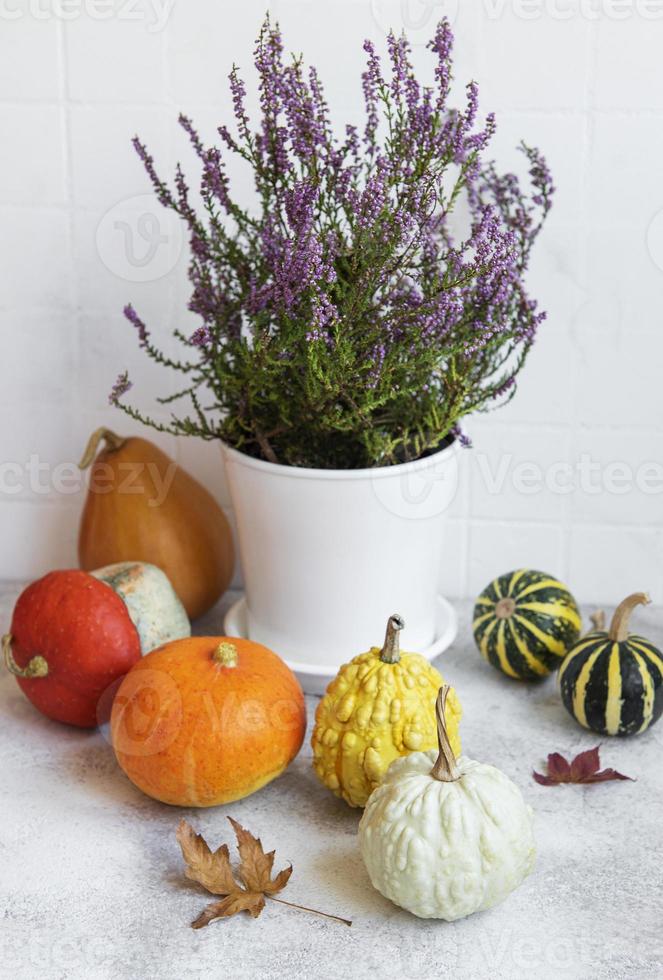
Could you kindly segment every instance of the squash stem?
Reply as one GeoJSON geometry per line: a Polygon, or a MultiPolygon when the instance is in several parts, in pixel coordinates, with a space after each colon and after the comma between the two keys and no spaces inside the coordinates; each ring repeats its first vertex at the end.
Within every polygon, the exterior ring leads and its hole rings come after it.
{"type": "Polygon", "coordinates": [[[19,667],[14,658],[12,650],[12,634],[5,634],[2,638],[2,650],[6,667],[14,676],[25,679],[41,678],[47,676],[49,671],[48,664],[44,657],[37,655],[33,656],[24,668],[19,667]]]}
{"type": "Polygon", "coordinates": [[[624,642],[628,637],[628,626],[631,614],[636,606],[649,604],[651,600],[648,594],[640,592],[632,594],[623,600],[616,609],[612,619],[608,633],[608,638],[614,642],[624,642]]]}
{"type": "Polygon", "coordinates": [[[400,660],[399,637],[399,632],[404,628],[405,623],[402,617],[397,614],[393,614],[389,619],[387,624],[385,638],[383,646],[380,652],[380,658],[382,662],[390,664],[397,664],[400,660]]]}
{"type": "Polygon", "coordinates": [[[446,726],[445,710],[447,697],[451,686],[444,684],[439,691],[435,705],[439,751],[438,757],[431,771],[431,776],[439,781],[450,782],[458,780],[461,774],[457,767],[454,753],[451,746],[446,726]]]}
{"type": "Polygon", "coordinates": [[[514,613],[516,609],[516,603],[512,597],[504,597],[499,599],[495,606],[495,613],[498,619],[509,619],[514,613]]]}
{"type": "Polygon", "coordinates": [[[105,427],[101,427],[92,434],[85,449],[79,465],[79,469],[84,470],[90,466],[96,457],[99,445],[103,441],[105,444],[104,449],[111,452],[119,450],[127,441],[125,437],[119,436],[105,427]]]}
{"type": "Polygon", "coordinates": [[[238,652],[236,647],[232,642],[224,641],[217,646],[212,655],[213,662],[225,667],[232,668],[236,667],[238,663],[238,652]]]}
{"type": "Polygon", "coordinates": [[[590,615],[590,620],[592,624],[592,628],[591,632],[595,631],[600,632],[605,632],[606,628],[606,618],[604,610],[600,609],[590,615]]]}

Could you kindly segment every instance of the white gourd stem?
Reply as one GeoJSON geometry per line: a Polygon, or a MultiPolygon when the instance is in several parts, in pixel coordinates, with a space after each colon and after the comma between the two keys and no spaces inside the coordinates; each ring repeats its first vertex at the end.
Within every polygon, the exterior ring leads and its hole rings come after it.
{"type": "Polygon", "coordinates": [[[96,457],[99,446],[103,439],[105,444],[104,449],[107,451],[114,452],[120,449],[126,443],[126,438],[119,436],[105,427],[101,427],[93,432],[89,440],[79,464],[79,469],[84,470],[90,466],[96,457]]]}
{"type": "Polygon", "coordinates": [[[451,689],[449,685],[445,685],[440,688],[436,702],[436,717],[439,752],[438,757],[431,771],[431,776],[439,781],[450,782],[458,780],[461,775],[457,767],[454,753],[451,746],[446,726],[445,710],[447,697],[451,689]]]}
{"type": "Polygon", "coordinates": [[[2,638],[2,647],[5,665],[9,672],[15,676],[25,679],[41,678],[47,676],[49,671],[48,664],[44,657],[37,655],[33,656],[24,668],[19,667],[14,658],[12,648],[12,634],[5,634],[2,638]]]}
{"type": "Polygon", "coordinates": [[[390,664],[397,664],[400,660],[399,637],[399,632],[404,628],[405,623],[402,617],[397,614],[393,614],[389,619],[387,624],[384,643],[380,653],[380,658],[382,662],[390,664]]]}
{"type": "Polygon", "coordinates": [[[634,593],[623,600],[616,609],[612,619],[608,633],[608,638],[614,642],[624,642],[628,637],[628,626],[631,614],[636,606],[649,604],[651,600],[647,593],[634,593]]]}

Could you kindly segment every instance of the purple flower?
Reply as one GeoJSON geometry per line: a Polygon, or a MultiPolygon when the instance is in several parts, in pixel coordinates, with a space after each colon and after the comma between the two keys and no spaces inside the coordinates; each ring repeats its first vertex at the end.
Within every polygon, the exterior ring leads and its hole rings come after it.
{"type": "Polygon", "coordinates": [[[145,347],[149,341],[149,333],[144,323],[140,318],[130,303],[125,306],[123,311],[126,318],[136,328],[139,338],[140,347],[141,346],[145,347]]]}
{"type": "Polygon", "coordinates": [[[207,425],[200,401],[194,401],[196,414],[175,422],[176,430],[217,437],[260,454],[265,451],[264,433],[277,432],[287,461],[299,464],[340,457],[367,462],[401,459],[437,444],[450,432],[467,445],[458,422],[465,414],[514,393],[516,378],[545,316],[527,292],[526,277],[531,250],[551,205],[555,187],[543,156],[525,144],[531,194],[512,173],[501,173],[485,154],[497,126],[492,112],[480,123],[478,85],[470,81],[462,107],[450,105],[453,35],[448,21],[440,22],[428,47],[433,59],[429,79],[417,77],[407,37],[389,34],[384,64],[371,41],[364,42],[366,62],[361,81],[364,104],[364,123],[333,126],[320,75],[299,57],[285,57],[280,29],[266,18],[254,48],[260,118],[252,124],[246,108],[246,87],[236,65],[229,74],[230,118],[218,126],[216,145],[206,146],[188,116],[179,120],[196,154],[201,170],[199,187],[192,189],[178,164],[172,188],[160,179],[148,150],[136,137],[134,144],[160,201],[184,219],[189,237],[190,310],[201,319],[193,334],[177,336],[191,351],[195,363],[178,363],[154,347],[144,323],[130,304],[124,310],[146,352],[159,363],[187,373],[187,397],[200,386],[209,390],[219,419],[207,425]],[[233,193],[231,157],[254,174],[255,203],[243,207],[233,193]],[[451,214],[461,200],[468,217],[464,230],[451,214]],[[193,207],[198,193],[203,207],[193,207]]]}
{"type": "Polygon", "coordinates": [[[462,448],[472,448],[472,440],[466,435],[458,424],[455,424],[451,430],[451,434],[458,440],[459,444],[462,448]]]}
{"type": "Polygon", "coordinates": [[[231,212],[232,206],[229,191],[229,184],[221,154],[218,148],[212,147],[203,154],[203,186],[210,196],[218,201],[223,207],[226,212],[231,212]]]}
{"type": "Polygon", "coordinates": [[[187,134],[198,156],[202,158],[204,151],[202,142],[196,130],[191,121],[188,117],[181,113],[178,121],[187,134]]]}
{"type": "Polygon", "coordinates": [[[362,75],[362,84],[365,104],[366,118],[366,123],[364,131],[364,143],[368,154],[372,156],[375,151],[375,139],[379,123],[378,100],[385,83],[382,77],[379,57],[376,53],[372,43],[367,39],[364,43],[364,49],[368,56],[368,61],[366,69],[362,75]]]}
{"type": "Polygon", "coordinates": [[[195,346],[204,348],[211,344],[213,339],[210,328],[205,324],[196,329],[190,338],[190,343],[195,346]]]}
{"type": "Polygon", "coordinates": [[[119,375],[113,386],[109,395],[109,404],[118,407],[121,397],[129,391],[132,387],[132,382],[129,380],[128,373],[126,371],[119,375]]]}

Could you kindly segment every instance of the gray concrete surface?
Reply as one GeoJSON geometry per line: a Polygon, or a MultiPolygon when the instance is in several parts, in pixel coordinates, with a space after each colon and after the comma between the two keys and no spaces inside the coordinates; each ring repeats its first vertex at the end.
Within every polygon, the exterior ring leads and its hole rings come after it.
{"type": "MultiPolygon", "coordinates": [[[[501,907],[453,924],[421,921],[391,905],[372,889],[358,854],[355,835],[359,816],[320,785],[312,771],[309,742],[284,776],[249,799],[205,812],[171,808],[144,797],[121,773],[103,733],[76,731],[39,717],[4,670],[0,681],[0,976],[49,980],[186,980],[199,977],[345,980],[363,977],[472,980],[579,978],[586,980],[663,978],[663,722],[640,738],[603,741],[602,762],[635,777],[638,781],[543,789],[531,779],[532,768],[541,769],[550,750],[571,755],[600,741],[576,726],[562,708],[553,679],[539,686],[522,686],[500,676],[478,656],[469,634],[469,604],[462,602],[459,640],[436,664],[457,688],[465,710],[462,731],[465,754],[498,766],[517,782],[535,811],[538,860],[534,874],[501,907]],[[204,892],[186,880],[174,830],[182,814],[214,845],[232,838],[225,814],[233,815],[277,852],[276,867],[292,861],[294,872],[284,898],[352,919],[352,928],[270,902],[258,921],[242,915],[195,932],[188,925],[208,900],[204,892]]],[[[653,609],[636,615],[638,631],[663,645],[663,613],[653,609]]],[[[4,633],[19,586],[5,586],[0,593],[0,623],[4,633]]],[[[223,604],[200,625],[199,633],[220,630],[223,604]]],[[[310,723],[316,699],[309,699],[310,723]]]]}

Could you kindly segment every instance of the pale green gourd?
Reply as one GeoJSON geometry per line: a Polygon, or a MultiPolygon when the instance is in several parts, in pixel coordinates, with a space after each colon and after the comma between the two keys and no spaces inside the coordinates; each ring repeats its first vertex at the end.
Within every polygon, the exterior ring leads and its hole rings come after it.
{"type": "Polygon", "coordinates": [[[164,643],[191,635],[191,626],[184,607],[164,572],[152,564],[141,562],[120,562],[100,568],[89,573],[110,586],[124,602],[140,638],[141,649],[143,656],[164,643]]]}

